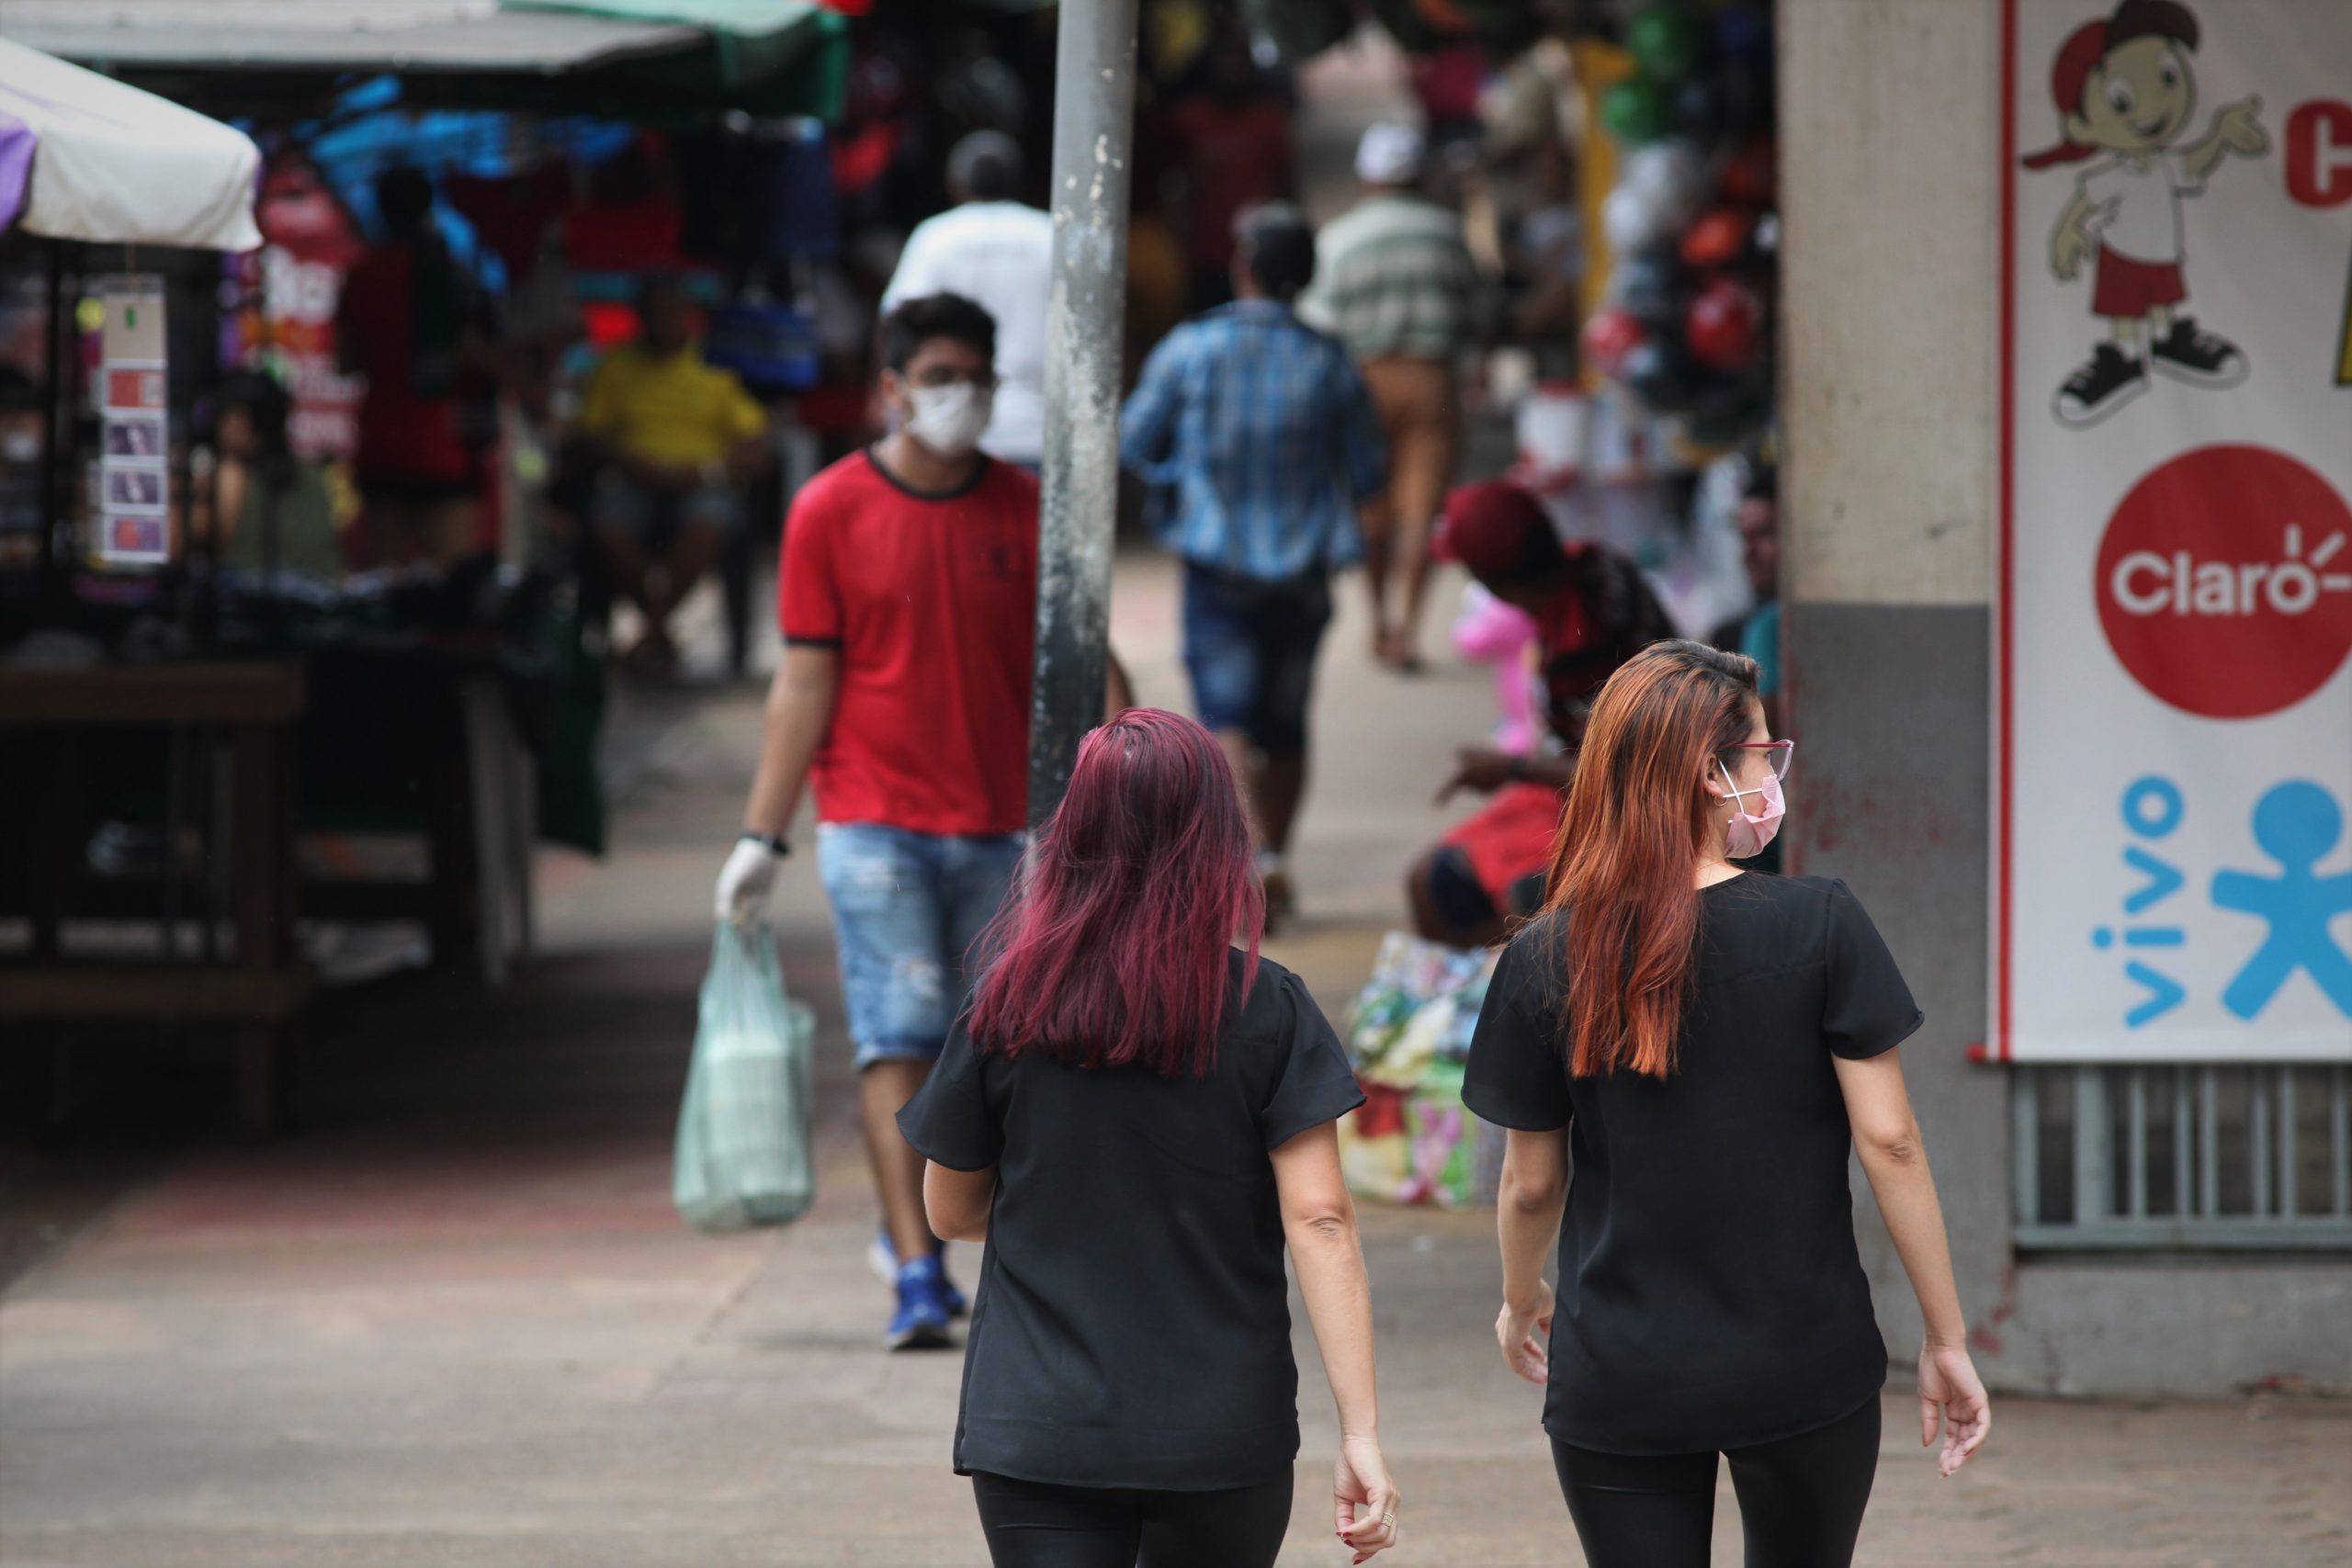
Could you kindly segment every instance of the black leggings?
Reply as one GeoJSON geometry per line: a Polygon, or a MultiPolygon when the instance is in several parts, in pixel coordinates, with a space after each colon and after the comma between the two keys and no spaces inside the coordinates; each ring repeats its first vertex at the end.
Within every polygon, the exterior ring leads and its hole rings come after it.
{"type": "MultiPolygon", "coordinates": [[[[1831,1425],[1756,1447],[1725,1450],[1743,1522],[1746,1568],[1847,1568],[1876,1472],[1882,1412],[1875,1397],[1831,1425]]],[[[1625,1457],[1553,1441],[1554,1458],[1564,1495],[1590,1568],[1708,1568],[1716,1491],[1716,1453],[1625,1457]]]]}
{"type": "Polygon", "coordinates": [[[980,1520],[995,1568],[1272,1568],[1290,1518],[1294,1478],[1287,1470],[1276,1479],[1250,1488],[1207,1493],[1075,1487],[1027,1482],[985,1473],[971,1476],[980,1520]]]}

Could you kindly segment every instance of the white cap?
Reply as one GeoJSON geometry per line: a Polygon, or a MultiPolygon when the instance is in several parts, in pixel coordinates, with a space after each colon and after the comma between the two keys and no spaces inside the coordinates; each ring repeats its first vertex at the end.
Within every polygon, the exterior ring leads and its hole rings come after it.
{"type": "Polygon", "coordinates": [[[1385,122],[1369,126],[1360,141],[1355,160],[1356,176],[1364,184],[1390,186],[1408,184],[1420,176],[1426,149],[1424,137],[1418,129],[1399,123],[1385,122]]]}

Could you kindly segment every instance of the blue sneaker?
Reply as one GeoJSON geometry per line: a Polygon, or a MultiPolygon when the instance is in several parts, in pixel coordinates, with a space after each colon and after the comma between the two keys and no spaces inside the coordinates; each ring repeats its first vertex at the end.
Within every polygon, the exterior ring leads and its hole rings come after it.
{"type": "Polygon", "coordinates": [[[940,1264],[935,1258],[922,1258],[900,1266],[894,1280],[899,1303],[886,1336],[886,1346],[892,1350],[944,1348],[953,1347],[940,1264]]]}
{"type": "MultiPolygon", "coordinates": [[[[878,1230],[869,1247],[868,1258],[869,1268],[883,1283],[896,1285],[899,1266],[894,1244],[887,1228],[878,1230]]],[[[961,1320],[968,1316],[969,1307],[966,1296],[944,1272],[945,1243],[934,1241],[933,1256],[942,1265],[941,1283],[944,1298],[951,1319],[961,1320]]]]}

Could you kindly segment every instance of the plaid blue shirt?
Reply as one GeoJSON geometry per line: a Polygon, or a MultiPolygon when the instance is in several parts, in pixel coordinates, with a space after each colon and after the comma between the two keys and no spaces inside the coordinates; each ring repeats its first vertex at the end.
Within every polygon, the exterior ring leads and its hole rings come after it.
{"type": "Polygon", "coordinates": [[[1283,304],[1256,299],[1213,310],[1175,329],[1153,352],[1123,413],[1121,451],[1125,465],[1164,492],[1156,497],[1155,530],[1162,544],[1189,561],[1261,581],[1286,580],[1352,564],[1363,554],[1355,502],[1378,491],[1385,480],[1387,452],[1363,380],[1340,342],[1306,326],[1283,304]]]}

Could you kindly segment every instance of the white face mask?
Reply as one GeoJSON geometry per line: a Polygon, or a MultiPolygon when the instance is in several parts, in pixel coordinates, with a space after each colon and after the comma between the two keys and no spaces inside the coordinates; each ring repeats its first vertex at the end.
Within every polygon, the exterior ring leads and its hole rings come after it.
{"type": "Polygon", "coordinates": [[[947,458],[961,458],[974,450],[992,414],[992,392],[965,381],[944,386],[910,388],[909,396],[912,410],[905,427],[910,435],[932,452],[947,458]]]}
{"type": "Polygon", "coordinates": [[[19,429],[0,436],[0,459],[14,465],[28,465],[39,460],[43,446],[40,434],[35,431],[19,429]]]}

